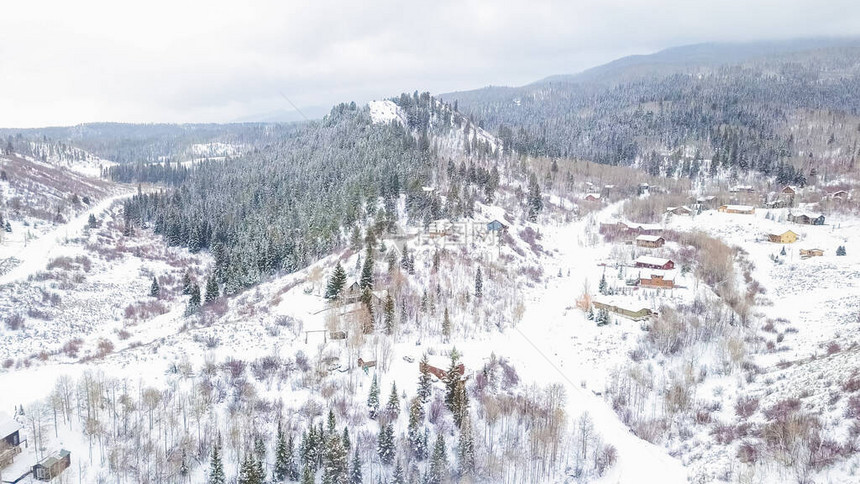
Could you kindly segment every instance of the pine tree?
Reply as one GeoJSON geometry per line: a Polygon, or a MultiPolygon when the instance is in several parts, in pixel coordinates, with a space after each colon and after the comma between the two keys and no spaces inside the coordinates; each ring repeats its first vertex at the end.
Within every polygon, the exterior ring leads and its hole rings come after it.
{"type": "Polygon", "coordinates": [[[430,468],[427,476],[429,484],[440,484],[446,481],[448,469],[447,454],[444,437],[442,433],[438,433],[433,452],[430,464],[430,468]]]}
{"type": "Polygon", "coordinates": [[[336,430],[336,419],[332,408],[330,408],[327,419],[327,433],[329,437],[333,436],[336,430]]]}
{"type": "Polygon", "coordinates": [[[351,449],[351,441],[348,429],[349,428],[345,426],[342,435],[342,440],[344,448],[347,452],[348,453],[351,449]]]}
{"type": "Polygon", "coordinates": [[[221,460],[221,439],[220,434],[216,437],[216,441],[212,451],[210,466],[210,470],[208,480],[208,484],[226,484],[226,479],[223,468],[223,464],[221,460]]]}
{"type": "Polygon", "coordinates": [[[95,216],[94,214],[90,214],[88,220],[88,227],[92,229],[95,229],[98,225],[98,221],[95,216]]]}
{"type": "Polygon", "coordinates": [[[368,289],[372,290],[374,285],[374,263],[373,250],[370,245],[368,247],[364,263],[362,267],[361,275],[359,284],[361,289],[368,289]]]}
{"type": "Polygon", "coordinates": [[[483,287],[481,270],[480,266],[477,270],[475,280],[475,294],[474,294],[476,298],[481,298],[483,293],[482,291],[483,287]]]}
{"type": "Polygon", "coordinates": [[[432,379],[429,369],[429,363],[427,354],[424,353],[419,367],[420,373],[417,394],[423,405],[427,403],[432,392],[432,379]]]}
{"type": "Polygon", "coordinates": [[[349,484],[363,484],[362,467],[357,448],[355,448],[350,475],[349,484]]]}
{"type": "Polygon", "coordinates": [[[601,276],[601,278],[599,284],[599,292],[602,296],[607,294],[607,282],[605,276],[605,270],[604,272],[601,276]]]}
{"type": "Polygon", "coordinates": [[[781,252],[780,250],[780,255],[782,256],[786,256],[787,254],[785,248],[786,247],[782,247],[781,252]]]}
{"type": "Polygon", "coordinates": [[[394,301],[392,296],[389,292],[386,296],[384,308],[384,322],[386,334],[392,335],[394,331],[394,301]]]}
{"type": "Polygon", "coordinates": [[[150,296],[155,298],[159,298],[160,294],[160,286],[156,277],[153,277],[150,292],[150,296]]]}
{"type": "Polygon", "coordinates": [[[338,262],[331,277],[330,277],[325,294],[325,298],[330,300],[339,298],[346,284],[346,275],[345,271],[339,262],[338,262]]]}
{"type": "Polygon", "coordinates": [[[307,465],[303,469],[301,479],[301,484],[315,484],[315,478],[313,470],[307,465]]]}
{"type": "Polygon", "coordinates": [[[406,484],[403,467],[400,460],[398,459],[396,462],[392,478],[392,484],[406,484]]]}
{"type": "Polygon", "coordinates": [[[386,412],[391,419],[395,420],[399,417],[400,409],[400,402],[399,397],[397,393],[396,383],[392,383],[391,392],[388,401],[386,405],[386,412]]]}
{"type": "Polygon", "coordinates": [[[469,476],[474,472],[475,462],[475,456],[474,443],[471,426],[471,420],[467,415],[463,420],[460,429],[460,434],[458,450],[459,469],[460,477],[469,476]]]}
{"type": "Polygon", "coordinates": [[[382,426],[378,438],[377,452],[382,463],[389,466],[393,461],[395,456],[394,439],[394,431],[392,422],[382,426]]]}
{"type": "Polygon", "coordinates": [[[542,211],[543,205],[541,194],[536,175],[532,173],[529,179],[529,183],[527,203],[528,207],[528,220],[532,222],[536,222],[538,214],[542,211]]]}
{"type": "Polygon", "coordinates": [[[408,423],[407,438],[409,442],[410,449],[414,457],[420,461],[426,459],[426,446],[423,440],[423,419],[424,419],[422,403],[419,397],[412,399],[410,407],[408,423]]]}
{"type": "Polygon", "coordinates": [[[461,381],[461,376],[459,372],[459,354],[455,348],[451,350],[450,359],[450,363],[449,368],[445,374],[444,381],[446,389],[445,403],[449,410],[453,412],[455,411],[454,405],[457,398],[458,386],[461,381]]]}
{"type": "Polygon", "coordinates": [[[197,283],[192,284],[189,302],[189,309],[194,310],[200,307],[201,301],[201,292],[200,287],[197,283]]]}
{"type": "Polygon", "coordinates": [[[217,282],[214,276],[210,276],[207,281],[205,291],[205,302],[207,303],[211,302],[215,300],[219,297],[219,287],[217,282]]]}
{"type": "Polygon", "coordinates": [[[294,465],[292,453],[292,438],[290,438],[289,445],[279,420],[277,428],[277,440],[275,454],[275,466],[273,475],[275,481],[282,482],[288,479],[293,479],[290,470],[290,463],[294,465]]]}
{"type": "Polygon", "coordinates": [[[343,447],[342,441],[340,437],[332,434],[326,439],[326,448],[323,469],[323,484],[341,484],[346,483],[349,475],[348,468],[348,455],[343,447]]]}
{"type": "Polygon", "coordinates": [[[238,480],[238,484],[262,484],[262,480],[258,473],[259,468],[252,452],[246,452],[245,457],[240,467],[240,471],[238,480]]]}
{"type": "Polygon", "coordinates": [[[191,272],[188,269],[183,276],[183,288],[182,295],[190,295],[191,293],[193,280],[192,282],[191,272]]]}
{"type": "Polygon", "coordinates": [[[375,319],[374,315],[373,300],[373,294],[370,287],[365,287],[362,291],[360,301],[367,310],[368,314],[369,315],[364,324],[362,329],[365,334],[371,333],[375,330],[374,323],[375,319]]]}
{"type": "Polygon", "coordinates": [[[839,246],[836,251],[836,255],[839,256],[844,256],[846,255],[846,251],[845,246],[839,246]]]}
{"type": "Polygon", "coordinates": [[[442,334],[445,338],[447,342],[451,335],[451,323],[447,306],[445,306],[444,313],[442,325],[442,334]]]}
{"type": "Polygon", "coordinates": [[[379,411],[379,390],[376,373],[374,375],[372,381],[367,403],[369,411],[369,415],[371,419],[375,419],[379,411]]]}
{"type": "Polygon", "coordinates": [[[254,447],[255,461],[257,469],[257,475],[262,483],[265,478],[266,474],[265,470],[267,458],[267,451],[265,442],[262,437],[262,436],[255,436],[254,447]]]}
{"type": "Polygon", "coordinates": [[[189,474],[190,471],[188,465],[187,459],[187,455],[184,447],[182,450],[181,457],[179,473],[181,477],[186,478],[189,474]]]}
{"type": "Polygon", "coordinates": [[[400,265],[402,269],[408,272],[410,265],[410,256],[408,246],[404,244],[400,262],[400,265]]]}

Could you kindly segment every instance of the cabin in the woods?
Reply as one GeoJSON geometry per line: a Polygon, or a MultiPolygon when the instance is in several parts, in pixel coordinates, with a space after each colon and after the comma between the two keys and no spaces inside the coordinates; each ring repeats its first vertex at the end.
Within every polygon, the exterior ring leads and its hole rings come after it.
{"type": "MultiPolygon", "coordinates": [[[[437,379],[442,380],[447,377],[447,369],[450,365],[450,362],[446,362],[444,359],[438,358],[440,359],[429,359],[425,366],[424,361],[419,362],[419,372],[423,372],[425,371],[435,376],[437,379]]],[[[462,362],[455,367],[457,372],[461,377],[465,375],[465,367],[462,362]]]]}
{"type": "Polygon", "coordinates": [[[650,185],[647,183],[640,183],[638,187],[638,195],[642,195],[646,193],[646,192],[650,192],[650,185]]]}
{"type": "Polygon", "coordinates": [[[636,268],[642,268],[664,270],[669,270],[674,269],[675,265],[673,261],[668,259],[648,256],[641,256],[634,260],[634,264],[636,268]]]}
{"type": "Polygon", "coordinates": [[[790,230],[785,231],[780,233],[769,233],[768,238],[770,242],[787,244],[788,243],[793,243],[797,241],[797,234],[790,230]]]}
{"type": "Polygon", "coordinates": [[[32,473],[34,478],[41,481],[50,481],[60,475],[65,469],[69,468],[71,463],[70,458],[70,451],[62,449],[47,456],[32,467],[32,473]]]}
{"type": "Polygon", "coordinates": [[[693,213],[692,209],[685,206],[680,206],[676,207],[669,207],[665,210],[669,213],[676,215],[690,215],[693,213]]]}
{"type": "Polygon", "coordinates": [[[706,208],[713,208],[716,202],[716,196],[711,195],[709,196],[698,197],[695,202],[701,206],[701,207],[706,208]]]}
{"type": "Polygon", "coordinates": [[[780,208],[784,208],[789,204],[783,199],[778,199],[767,202],[765,205],[767,208],[774,209],[780,208]]]}
{"type": "Polygon", "coordinates": [[[0,416],[0,470],[13,462],[15,456],[21,453],[20,443],[21,445],[20,431],[22,427],[14,420],[6,416],[0,416]]]}
{"type": "Polygon", "coordinates": [[[357,361],[357,364],[359,368],[366,370],[370,368],[375,367],[378,363],[374,360],[367,360],[360,357],[359,357],[357,361]]]}
{"type": "Polygon", "coordinates": [[[661,233],[663,229],[659,224],[640,224],[632,223],[628,224],[629,230],[634,233],[642,235],[642,234],[649,235],[657,235],[661,233]]]}
{"type": "Polygon", "coordinates": [[[500,233],[505,232],[509,227],[496,219],[495,219],[488,223],[487,223],[486,227],[488,232],[493,232],[500,233]]]}
{"type": "Polygon", "coordinates": [[[805,259],[812,257],[819,257],[823,256],[823,249],[811,248],[813,249],[800,249],[800,258],[805,259]]]}
{"type": "Polygon", "coordinates": [[[598,309],[604,309],[608,311],[630,319],[636,321],[644,320],[649,318],[657,313],[640,303],[635,301],[624,301],[624,302],[606,299],[606,300],[593,300],[593,306],[598,309]]]}
{"type": "Polygon", "coordinates": [[[726,213],[739,214],[754,214],[756,209],[752,206],[744,205],[723,205],[718,208],[718,211],[726,213]]]}
{"type": "Polygon", "coordinates": [[[784,195],[793,196],[797,194],[798,190],[796,186],[794,186],[788,185],[790,186],[786,186],[780,191],[784,195]]]}
{"type": "Polygon", "coordinates": [[[818,213],[812,213],[801,212],[797,213],[788,215],[788,220],[795,223],[799,224],[816,225],[824,225],[825,219],[825,215],[818,213]]]}
{"type": "Polygon", "coordinates": [[[584,198],[585,201],[594,202],[599,202],[601,198],[601,194],[599,193],[588,193],[584,198]]]}
{"type": "Polygon", "coordinates": [[[674,271],[659,272],[649,272],[644,275],[640,274],[639,281],[640,286],[656,288],[671,289],[675,287],[675,281],[676,275],[674,271]]]}
{"type": "Polygon", "coordinates": [[[665,244],[665,240],[663,237],[654,235],[638,235],[635,239],[635,244],[640,247],[657,248],[661,247],[665,244]]]}

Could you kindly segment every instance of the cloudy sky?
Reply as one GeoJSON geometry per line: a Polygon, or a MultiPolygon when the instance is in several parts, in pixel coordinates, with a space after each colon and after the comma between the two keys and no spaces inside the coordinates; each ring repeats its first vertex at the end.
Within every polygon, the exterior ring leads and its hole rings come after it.
{"type": "Polygon", "coordinates": [[[436,93],[492,85],[521,85],[553,74],[570,73],[626,55],[652,52],[666,47],[704,41],[735,41],[860,34],[860,3],[856,0],[576,0],[564,2],[483,0],[429,1],[377,0],[296,0],[204,1],[29,0],[5,2],[0,13],[0,127],[63,125],[94,121],[151,122],[225,122],[258,118],[292,109],[281,93],[309,113],[341,101],[365,101],[420,89],[436,93]]]}

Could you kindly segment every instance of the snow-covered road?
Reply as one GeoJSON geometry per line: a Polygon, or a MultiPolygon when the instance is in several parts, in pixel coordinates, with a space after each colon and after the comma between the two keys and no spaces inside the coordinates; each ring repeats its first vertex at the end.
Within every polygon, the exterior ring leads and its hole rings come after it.
{"type": "Polygon", "coordinates": [[[90,214],[97,215],[105,211],[115,202],[131,196],[134,192],[130,190],[126,190],[120,193],[104,199],[89,210],[83,213],[64,224],[57,226],[54,230],[31,242],[16,253],[11,256],[20,262],[8,272],[0,276],[0,285],[14,282],[26,278],[30,275],[44,269],[47,264],[66,240],[79,234],[87,224],[90,214]]]}

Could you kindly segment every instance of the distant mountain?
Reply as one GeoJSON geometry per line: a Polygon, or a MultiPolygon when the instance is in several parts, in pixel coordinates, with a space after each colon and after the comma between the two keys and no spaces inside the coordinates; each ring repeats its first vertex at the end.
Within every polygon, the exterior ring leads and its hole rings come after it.
{"type": "Polygon", "coordinates": [[[489,87],[471,91],[442,94],[443,100],[457,101],[459,110],[470,116],[477,124],[499,135],[508,150],[536,155],[578,157],[611,164],[640,163],[653,174],[696,176],[705,168],[712,172],[724,168],[739,172],[758,171],[802,184],[820,162],[852,167],[857,150],[860,101],[860,39],[822,39],[726,44],[700,44],[669,49],[650,55],[626,57],[573,75],[553,76],[522,87],[489,87]],[[697,152],[700,159],[715,158],[717,163],[681,163],[679,159],[697,152]],[[666,153],[680,152],[672,164],[665,161],[666,153]]]}

